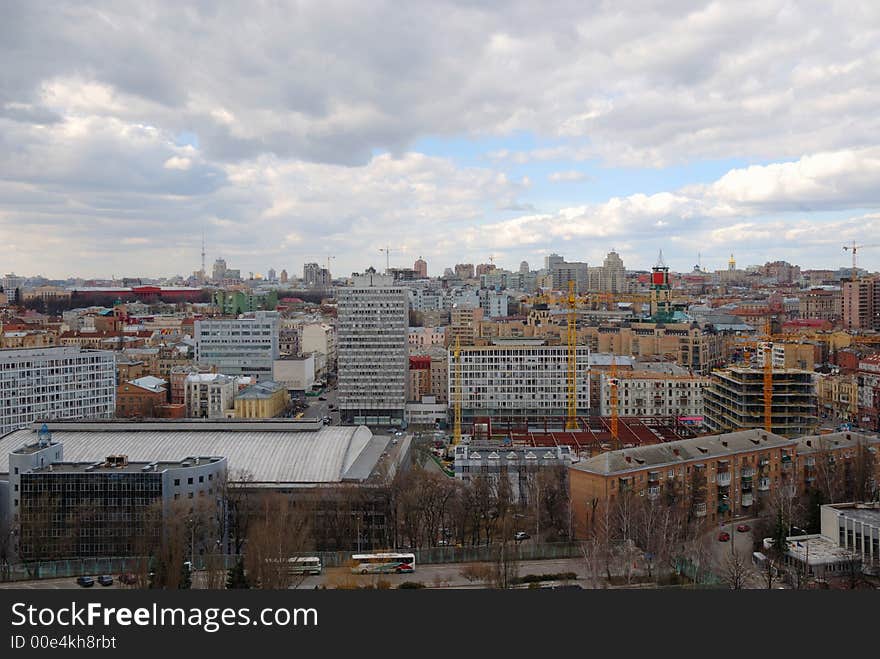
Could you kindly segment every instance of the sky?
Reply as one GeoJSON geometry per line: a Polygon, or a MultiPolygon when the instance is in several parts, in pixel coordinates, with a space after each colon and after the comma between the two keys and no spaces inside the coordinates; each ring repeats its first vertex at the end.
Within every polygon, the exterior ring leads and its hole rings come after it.
{"type": "Polygon", "coordinates": [[[189,275],[200,266],[202,235],[206,236],[208,270],[217,256],[244,273],[286,270],[301,277],[303,262],[329,263],[335,276],[384,265],[388,247],[391,266],[408,267],[423,256],[433,277],[458,262],[489,263],[516,270],[524,259],[536,270],[551,251],[596,266],[614,248],[629,269],[648,269],[661,251],[672,270],[723,269],[732,253],[740,267],[782,258],[806,268],[838,268],[852,263],[843,243],[865,244],[858,265],[880,269],[880,180],[880,2],[780,1],[694,2],[683,0],[536,2],[410,1],[406,2],[58,2],[3,2],[0,44],[0,271],[55,278],[189,275]]]}

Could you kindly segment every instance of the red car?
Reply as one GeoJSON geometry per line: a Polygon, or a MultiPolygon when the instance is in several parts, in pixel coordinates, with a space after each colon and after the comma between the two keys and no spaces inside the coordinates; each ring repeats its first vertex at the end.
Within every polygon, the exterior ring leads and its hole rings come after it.
{"type": "Polygon", "coordinates": [[[747,524],[741,524],[736,527],[737,532],[746,532],[750,531],[750,526],[747,524]]]}
{"type": "Polygon", "coordinates": [[[722,542],[725,542],[730,540],[730,534],[727,532],[720,532],[718,536],[718,540],[722,542]]]}

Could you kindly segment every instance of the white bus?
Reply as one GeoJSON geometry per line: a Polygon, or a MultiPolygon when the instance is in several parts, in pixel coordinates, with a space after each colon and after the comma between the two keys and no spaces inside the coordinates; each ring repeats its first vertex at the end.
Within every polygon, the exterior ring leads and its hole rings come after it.
{"type": "Polygon", "coordinates": [[[322,572],[322,565],[320,557],[293,557],[288,559],[289,574],[305,574],[320,575],[322,572]]]}
{"type": "Polygon", "coordinates": [[[374,553],[372,554],[356,554],[352,556],[353,565],[351,569],[352,573],[366,574],[377,573],[410,573],[415,571],[415,556],[411,553],[374,553]]]}

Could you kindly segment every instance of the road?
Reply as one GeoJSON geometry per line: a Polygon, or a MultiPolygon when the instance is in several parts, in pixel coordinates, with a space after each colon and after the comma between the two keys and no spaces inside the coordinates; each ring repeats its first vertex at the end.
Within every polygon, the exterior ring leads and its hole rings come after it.
{"type": "MultiPolygon", "coordinates": [[[[469,582],[461,573],[473,563],[451,563],[443,564],[417,565],[414,573],[405,574],[357,575],[351,573],[350,568],[327,568],[321,576],[307,576],[296,588],[301,589],[313,589],[324,584],[329,588],[341,585],[371,585],[381,580],[390,583],[393,588],[404,582],[422,582],[426,587],[445,588],[468,588],[479,587],[484,584],[469,582]]],[[[518,564],[518,573],[520,577],[531,574],[546,574],[568,572],[575,572],[582,581],[586,576],[586,567],[583,559],[575,558],[523,561],[518,564]]]]}
{"type": "Polygon", "coordinates": [[[331,404],[337,406],[337,391],[334,389],[329,389],[320,396],[327,399],[323,401],[319,400],[319,397],[314,397],[309,396],[305,399],[310,407],[304,411],[303,418],[316,418],[320,419],[326,416],[330,416],[332,425],[339,425],[340,419],[338,410],[331,411],[329,407],[331,404]]]}
{"type": "Polygon", "coordinates": [[[746,566],[747,575],[745,581],[747,588],[761,588],[761,580],[752,562],[753,544],[753,535],[751,531],[745,532],[736,531],[736,526],[743,524],[753,526],[755,519],[738,519],[733,524],[732,529],[730,522],[715,528],[707,534],[706,542],[710,548],[712,565],[712,571],[723,580],[728,573],[731,557],[735,552],[746,566]],[[730,534],[731,540],[724,542],[717,540],[721,531],[730,534]]]}
{"type": "Polygon", "coordinates": [[[125,588],[125,586],[120,586],[114,576],[114,583],[109,586],[101,586],[96,583],[93,587],[85,588],[81,587],[76,584],[76,577],[47,579],[28,581],[0,582],[0,589],[42,590],[47,589],[53,590],[62,589],[101,590],[108,589],[125,588]]]}

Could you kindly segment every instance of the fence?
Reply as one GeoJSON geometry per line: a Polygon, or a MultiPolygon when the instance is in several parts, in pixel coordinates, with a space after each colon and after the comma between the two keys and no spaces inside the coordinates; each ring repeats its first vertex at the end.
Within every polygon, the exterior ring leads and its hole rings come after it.
{"type": "MultiPolygon", "coordinates": [[[[140,571],[149,557],[112,557],[108,558],[87,558],[19,564],[0,565],[0,581],[12,581],[74,577],[82,575],[118,575],[123,573],[140,571]]],[[[455,546],[425,548],[414,550],[417,564],[434,564],[493,561],[497,558],[498,545],[455,546]]],[[[536,560],[574,558],[583,556],[579,543],[571,542],[509,545],[515,552],[515,560],[536,560]]],[[[345,567],[355,552],[348,551],[330,552],[315,551],[300,554],[320,557],[324,567],[345,567]]],[[[224,570],[231,568],[237,560],[236,555],[223,555],[224,570]]],[[[195,556],[194,569],[204,569],[204,556],[195,556]]],[[[366,549],[364,553],[375,551],[366,549]]]]}

